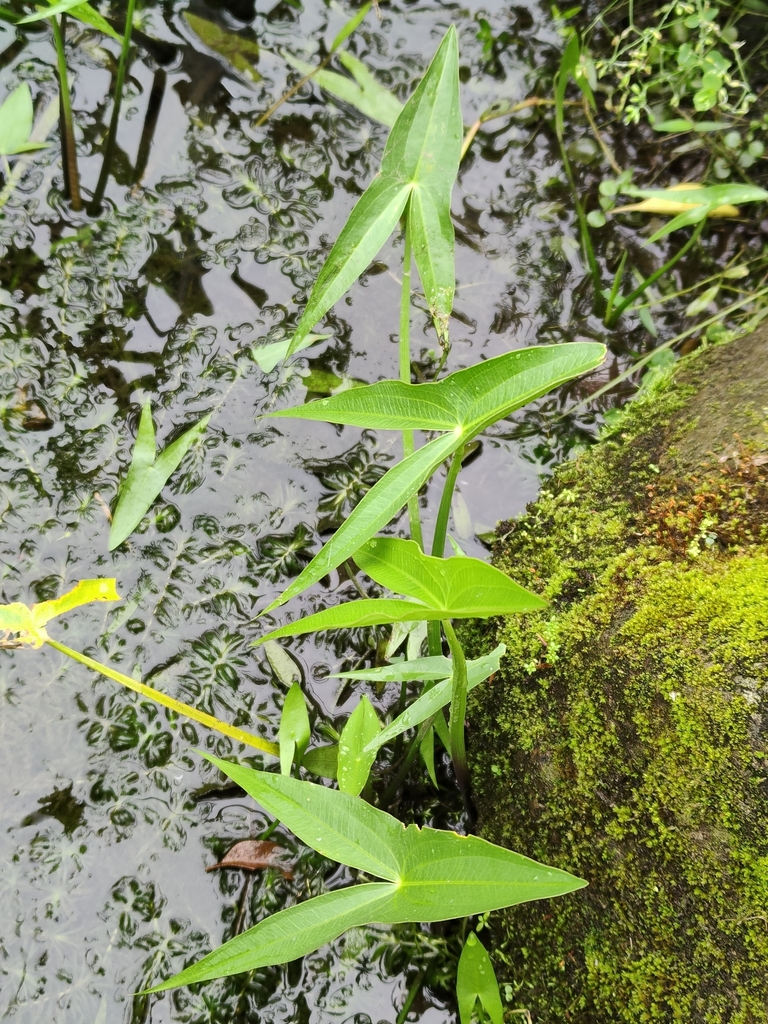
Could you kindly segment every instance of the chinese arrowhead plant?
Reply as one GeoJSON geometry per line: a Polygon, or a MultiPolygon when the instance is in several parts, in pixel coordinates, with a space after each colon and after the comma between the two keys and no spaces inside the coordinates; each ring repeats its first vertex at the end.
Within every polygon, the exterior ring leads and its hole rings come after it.
{"type": "MultiPolygon", "coordinates": [[[[158,991],[293,960],[338,937],[344,930],[374,922],[441,921],[571,892],[585,883],[565,872],[549,868],[476,837],[404,825],[357,794],[389,807],[387,793],[379,796],[370,775],[378,751],[416,730],[397,777],[402,779],[419,749],[436,784],[433,756],[435,732],[450,753],[465,797],[469,786],[463,734],[467,692],[497,671],[505,647],[467,663],[452,620],[515,614],[542,609],[544,602],[494,567],[459,553],[443,558],[454,485],[470,441],[535,398],[601,364],[605,348],[595,342],[542,346],[510,352],[428,383],[411,384],[409,337],[412,253],[441,344],[446,351],[454,288],[454,238],[449,201],[461,154],[462,125],[458,93],[458,50],[455,30],[450,27],[420,84],[397,116],[386,145],[380,171],[355,206],[318,277],[292,339],[281,344],[287,357],[321,337],[309,332],[361,274],[402,219],[404,228],[403,280],[400,315],[399,378],[355,388],[303,406],[270,414],[403,433],[404,457],[367,492],[331,539],[266,611],[270,613],[351,559],[377,585],[393,595],[349,601],[275,628],[260,638],[287,689],[277,744],[224,724],[49,639],[43,627],[49,619],[87,600],[115,600],[114,581],[90,581],[58,602],[0,608],[0,629],[38,647],[43,642],[180,713],[279,759],[282,774],[267,773],[208,758],[308,845],[324,855],[378,879],[320,895],[270,917],[151,991],[158,991]],[[410,637],[408,661],[346,674],[348,679],[401,683],[401,706],[391,722],[382,723],[369,699],[363,697],[332,745],[307,750],[312,725],[293,663],[274,641],[320,630],[394,624],[410,637]],[[425,549],[417,499],[421,487],[448,460],[448,467],[430,552],[425,549]],[[377,535],[408,505],[412,540],[377,535]],[[337,790],[298,777],[303,769],[339,780],[337,790]],[[422,681],[422,694],[407,706],[406,682],[422,681]],[[421,657],[419,630],[426,623],[429,657],[421,657]],[[430,436],[416,449],[414,430],[430,436]],[[449,725],[442,714],[450,704],[449,725]]],[[[205,418],[156,457],[150,407],[144,406],[132,464],[121,492],[110,537],[110,550],[129,536],[189,447],[205,430],[205,418]]],[[[465,1019],[479,996],[493,1018],[497,1009],[481,977],[487,966],[470,942],[462,967],[462,1014],[465,1019]]],[[[263,351],[269,366],[276,352],[263,351]]]]}

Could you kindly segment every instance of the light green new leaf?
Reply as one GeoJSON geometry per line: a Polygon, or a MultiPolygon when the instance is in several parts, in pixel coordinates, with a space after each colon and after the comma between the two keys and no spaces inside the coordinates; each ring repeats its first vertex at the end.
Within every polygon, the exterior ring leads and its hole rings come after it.
{"type": "Polygon", "coordinates": [[[290,775],[294,758],[300,767],[303,755],[310,741],[311,730],[305,698],[299,683],[293,682],[284,700],[278,735],[280,751],[280,767],[283,775],[290,775]]]}
{"type": "Polygon", "coordinates": [[[287,63],[305,75],[312,74],[313,80],[324,90],[331,95],[349,104],[371,119],[392,127],[403,108],[402,104],[392,93],[379,83],[365,65],[347,52],[343,52],[339,59],[352,75],[352,79],[326,69],[313,70],[311,65],[297,59],[286,53],[282,54],[287,63]]]}
{"type": "Polygon", "coordinates": [[[302,781],[245,768],[205,755],[309,846],[326,856],[388,880],[383,883],[369,883],[321,896],[274,915],[151,991],[159,991],[294,959],[335,938],[348,928],[374,922],[392,924],[410,921],[436,922],[489,911],[529,900],[559,896],[582,887],[585,882],[563,871],[547,867],[476,837],[402,824],[389,815],[348,794],[302,781]]]}
{"type": "Polygon", "coordinates": [[[342,524],[333,536],[287,589],[264,610],[270,612],[326,575],[348,558],[368,539],[389,522],[456,447],[454,435],[444,435],[430,442],[393,467],[366,493],[350,515],[342,524]]]}
{"type": "Polygon", "coordinates": [[[126,479],[121,487],[109,535],[109,551],[113,550],[129,536],[140,522],[190,448],[201,437],[211,417],[207,415],[156,456],[155,437],[150,402],[146,402],[142,410],[132,461],[126,479]]]}
{"type": "Polygon", "coordinates": [[[363,5],[342,27],[334,38],[329,51],[333,53],[354,33],[370,11],[372,4],[369,2],[363,5]]]}
{"type": "Polygon", "coordinates": [[[381,724],[374,708],[367,697],[363,696],[360,702],[350,716],[342,731],[339,742],[337,774],[340,791],[357,797],[366,784],[378,748],[368,749],[370,744],[381,732],[381,724]]]}
{"type": "Polygon", "coordinates": [[[450,214],[451,195],[460,162],[463,128],[459,99],[458,46],[456,31],[452,26],[446,34],[424,77],[406,105],[391,134],[382,160],[381,174],[412,184],[413,188],[408,207],[408,222],[414,258],[439,338],[447,339],[447,322],[452,310],[455,284],[454,255],[454,232],[450,214]]]}
{"type": "Polygon", "coordinates": [[[254,66],[259,58],[259,47],[257,43],[235,33],[226,30],[214,23],[184,10],[183,16],[192,30],[208,48],[221,56],[233,67],[252,82],[260,81],[262,77],[254,66]]]}
{"type": "MultiPolygon", "coordinates": [[[[455,29],[450,27],[421,82],[402,110],[387,140],[380,170],[352,211],[317,279],[289,350],[289,355],[298,350],[312,327],[348,289],[377,254],[397,223],[414,188],[429,190],[433,204],[440,212],[440,230],[426,239],[427,228],[420,213],[411,228],[420,233],[414,243],[414,253],[430,306],[442,322],[450,312],[453,294],[452,243],[450,281],[443,276],[437,284],[423,251],[425,243],[434,244],[442,254],[438,262],[444,268],[446,231],[445,210],[449,211],[450,190],[457,170],[463,129],[458,104],[458,53],[455,29]]],[[[433,217],[429,223],[429,231],[435,231],[433,217]]]]}
{"type": "MultiPolygon", "coordinates": [[[[452,679],[447,677],[425,692],[411,704],[385,728],[368,742],[368,748],[374,752],[400,734],[419,725],[430,718],[450,703],[452,695],[452,679]]],[[[472,690],[493,674],[499,670],[500,660],[506,651],[506,645],[500,644],[492,653],[484,657],[467,662],[467,690],[472,690]]],[[[448,671],[451,672],[451,661],[445,659],[448,663],[448,671]]]]}
{"type": "Polygon", "coordinates": [[[84,604],[96,601],[116,601],[121,599],[116,590],[116,582],[114,578],[82,580],[71,589],[59,598],[38,603],[29,606],[20,602],[16,602],[0,606],[0,633],[8,635],[17,633],[16,642],[22,645],[38,648],[48,639],[45,626],[50,620],[84,604]]]}
{"type": "Polygon", "coordinates": [[[440,558],[426,555],[415,541],[389,537],[371,539],[355,553],[355,562],[373,579],[382,586],[420,601],[428,607],[445,612],[444,618],[465,617],[483,617],[542,609],[546,602],[513,582],[505,573],[478,559],[467,557],[440,558]]]}
{"type": "Polygon", "coordinates": [[[467,938],[460,957],[457,971],[456,992],[461,1024],[471,1024],[474,1008],[478,998],[493,1024],[503,1024],[503,1009],[498,984],[490,957],[473,931],[467,938]]]}
{"type": "MultiPolygon", "coordinates": [[[[252,347],[251,356],[264,373],[269,373],[286,358],[293,339],[289,338],[284,340],[252,347]]],[[[294,353],[303,350],[318,342],[317,341],[328,339],[332,334],[322,334],[310,333],[305,336],[300,344],[293,349],[294,353]]]]}
{"type": "Polygon", "coordinates": [[[416,385],[387,381],[351,390],[332,397],[274,414],[367,427],[438,429],[451,431],[422,447],[386,473],[363,498],[340,528],[283,594],[264,611],[272,611],[332,571],[384,526],[407,502],[445,458],[495,422],[562,383],[594,368],[604,360],[605,347],[597,343],[581,342],[561,345],[536,347],[507,354],[452,374],[437,383],[416,385]]]}
{"type": "Polygon", "coordinates": [[[10,156],[47,147],[46,143],[29,142],[33,121],[33,105],[29,86],[24,82],[10,93],[0,107],[0,155],[10,156]]]}
{"type": "Polygon", "coordinates": [[[36,13],[19,20],[18,24],[25,24],[57,16],[61,14],[68,13],[80,21],[92,27],[118,41],[122,41],[122,38],[103,16],[88,3],[81,0],[49,0],[50,7],[46,8],[39,7],[36,13]]]}

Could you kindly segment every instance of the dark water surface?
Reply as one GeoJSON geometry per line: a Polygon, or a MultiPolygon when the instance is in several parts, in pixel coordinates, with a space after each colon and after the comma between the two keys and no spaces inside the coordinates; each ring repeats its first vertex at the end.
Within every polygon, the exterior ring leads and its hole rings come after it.
{"type": "MultiPolygon", "coordinates": [[[[115,576],[123,602],[79,609],[51,626],[52,636],[219,717],[275,738],[284,689],[252,641],[263,628],[250,620],[304,565],[321,540],[400,453],[398,436],[258,418],[273,407],[298,403],[328,373],[371,381],[396,374],[400,239],[396,237],[325,322],[333,337],[267,376],[253,362],[254,345],[288,336],[329,246],[380,161],[387,130],[307,86],[260,129],[253,123],[295,77],[277,54],[282,47],[308,60],[351,13],[324,1],[192,3],[189,9],[261,43],[260,82],[250,83],[204,46],[181,17],[188,0],[144,5],[144,41],[132,62],[115,166],[101,214],[75,213],[63,198],[57,134],[5,208],[0,228],[1,402],[0,491],[2,600],[34,602],[56,596],[84,577],[115,576]],[[213,414],[207,432],[127,545],[109,555],[107,515],[132,449],[141,402],[151,397],[160,445],[205,414],[213,414]]],[[[293,881],[278,872],[205,872],[236,840],[258,835],[270,823],[247,797],[220,788],[220,778],[191,751],[197,745],[224,756],[243,752],[47,649],[0,652],[0,772],[0,1018],[21,1022],[270,1022],[393,1021],[419,971],[450,977],[440,931],[374,928],[351,934],[298,963],[148,1000],[131,997],[268,913],[346,881],[348,874],[277,832],[296,861],[293,881]]],[[[583,276],[575,235],[549,128],[537,112],[490,123],[465,162],[454,195],[458,286],[449,370],[532,343],[601,337],[572,292],[583,276]]],[[[381,23],[372,15],[349,44],[404,100],[449,24],[460,32],[465,123],[497,98],[522,99],[550,74],[561,42],[542,7],[429,1],[386,5],[381,23]],[[476,15],[513,34],[495,65],[483,62],[476,15]]],[[[471,552],[486,556],[475,535],[523,509],[549,465],[590,433],[590,422],[555,418],[586,387],[581,383],[493,430],[461,477],[451,533],[471,552]]],[[[71,24],[69,52],[86,203],[99,175],[117,43],[71,24]]],[[[354,708],[361,690],[343,689],[328,673],[372,658],[373,630],[289,643],[319,709],[332,720],[354,708]]],[[[23,31],[0,23],[3,92],[27,80],[38,103],[56,94],[52,37],[42,24],[23,31]]],[[[422,308],[413,314],[414,355],[423,374],[435,368],[435,338],[422,308]]],[[[278,612],[279,623],[338,599],[336,578],[278,612]]],[[[453,1019],[446,989],[434,988],[413,1004],[424,1024],[453,1019]]],[[[424,787],[419,820],[450,822],[424,787]]],[[[427,523],[435,512],[435,491],[423,498],[427,523]]],[[[394,697],[369,690],[382,712],[394,697]]],[[[614,360],[586,386],[602,384],[614,360]]]]}

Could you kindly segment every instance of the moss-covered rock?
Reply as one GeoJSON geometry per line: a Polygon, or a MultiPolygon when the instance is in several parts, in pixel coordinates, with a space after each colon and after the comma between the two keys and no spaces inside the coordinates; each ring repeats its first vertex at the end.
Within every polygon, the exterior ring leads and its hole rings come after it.
{"type": "Polygon", "coordinates": [[[768,1014],[768,330],[694,355],[657,380],[593,449],[563,467],[521,520],[500,525],[494,562],[551,602],[546,613],[499,621],[468,639],[508,645],[502,672],[470,702],[473,783],[483,836],[588,879],[588,889],[558,900],[529,904],[496,916],[499,972],[538,1024],[640,1022],[766,1024],[768,1014]]]}

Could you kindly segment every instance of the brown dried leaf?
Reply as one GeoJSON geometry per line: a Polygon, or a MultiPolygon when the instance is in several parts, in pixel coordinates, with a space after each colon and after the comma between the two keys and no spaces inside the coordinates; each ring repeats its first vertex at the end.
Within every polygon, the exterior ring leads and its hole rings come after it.
{"type": "Polygon", "coordinates": [[[256,870],[271,867],[279,869],[286,879],[293,879],[293,873],[281,858],[282,848],[274,842],[263,840],[246,840],[237,843],[230,849],[221,861],[205,868],[207,872],[222,868],[240,868],[248,870],[256,870]]]}

